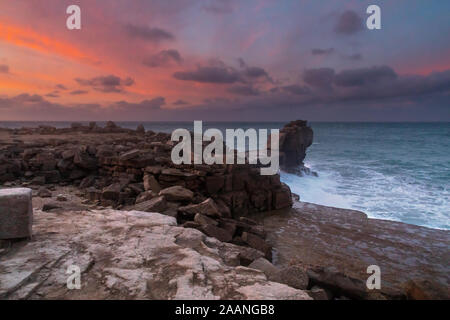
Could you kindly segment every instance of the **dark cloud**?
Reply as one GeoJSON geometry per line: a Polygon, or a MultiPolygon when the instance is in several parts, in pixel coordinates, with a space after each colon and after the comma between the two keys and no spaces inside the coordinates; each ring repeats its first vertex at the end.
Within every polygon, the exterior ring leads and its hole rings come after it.
{"type": "Polygon", "coordinates": [[[250,96],[256,96],[260,94],[259,90],[250,85],[237,85],[230,87],[228,90],[229,92],[237,95],[250,96]]]}
{"type": "Polygon", "coordinates": [[[354,61],[358,61],[362,60],[363,57],[362,54],[356,53],[358,54],[354,54],[346,56],[344,57],[347,58],[349,60],[354,61]]]}
{"type": "Polygon", "coordinates": [[[163,97],[156,97],[156,98],[149,100],[144,100],[139,103],[132,103],[124,101],[120,101],[115,103],[110,106],[111,108],[129,112],[132,113],[138,111],[145,111],[161,109],[162,106],[165,105],[165,98],[163,97]]]}
{"type": "Polygon", "coordinates": [[[182,60],[180,53],[177,50],[171,49],[167,50],[163,50],[156,54],[148,57],[144,59],[143,64],[147,66],[152,68],[159,67],[175,65],[177,65],[181,64],[182,60]]]}
{"type": "Polygon", "coordinates": [[[227,65],[219,60],[210,61],[209,65],[205,66],[198,66],[196,70],[177,72],[173,74],[174,78],[179,80],[192,81],[204,83],[226,84],[245,83],[251,83],[259,81],[266,81],[273,82],[269,74],[265,69],[258,67],[248,67],[242,59],[238,59],[241,69],[236,69],[227,65]]]}
{"type": "Polygon", "coordinates": [[[220,14],[218,15],[231,13],[234,11],[235,3],[233,0],[211,0],[209,4],[204,6],[203,7],[204,10],[210,13],[215,14],[220,14]]]}
{"type": "Polygon", "coordinates": [[[344,70],[337,74],[334,79],[334,83],[338,86],[345,87],[359,86],[375,84],[382,81],[387,80],[395,80],[397,76],[396,72],[388,66],[376,66],[369,68],[363,68],[348,70],[344,70]]]}
{"type": "Polygon", "coordinates": [[[266,70],[262,68],[258,67],[248,67],[243,71],[243,75],[247,78],[251,80],[256,79],[265,79],[270,82],[274,82],[273,81],[266,70]]]}
{"type": "Polygon", "coordinates": [[[223,66],[200,66],[196,68],[198,70],[177,72],[173,74],[174,78],[179,80],[200,82],[203,83],[228,84],[236,83],[242,80],[241,74],[232,68],[223,66]]]}
{"type": "Polygon", "coordinates": [[[186,101],[180,99],[176,101],[172,104],[175,105],[186,105],[190,104],[186,101]]]}
{"type": "Polygon", "coordinates": [[[67,104],[67,105],[50,102],[40,95],[24,93],[20,95],[12,97],[0,97],[0,110],[6,110],[11,119],[18,119],[18,117],[25,120],[42,121],[44,120],[49,121],[56,120],[67,121],[94,120],[122,120],[126,119],[135,120],[149,119],[156,112],[162,112],[161,108],[165,103],[165,97],[157,97],[150,100],[146,100],[136,103],[121,101],[116,102],[103,106],[95,103],[81,104],[67,104]]]}
{"type": "Polygon", "coordinates": [[[60,97],[59,92],[57,91],[53,91],[53,92],[46,94],[45,97],[53,98],[57,98],[60,97]]]}
{"type": "Polygon", "coordinates": [[[137,38],[143,39],[151,42],[158,43],[163,41],[167,41],[174,40],[175,36],[170,32],[157,27],[151,28],[147,26],[141,26],[130,24],[125,25],[125,31],[131,36],[137,38]]]}
{"type": "Polygon", "coordinates": [[[335,50],[336,49],[332,48],[324,49],[316,48],[311,50],[311,54],[316,56],[320,56],[333,54],[335,50]]]}
{"type": "Polygon", "coordinates": [[[71,91],[70,94],[73,95],[81,95],[89,93],[87,92],[89,91],[81,90],[73,90],[75,91],[71,91]]]}
{"type": "Polygon", "coordinates": [[[68,88],[62,84],[57,84],[55,87],[60,90],[68,90],[68,88]]]}
{"type": "Polygon", "coordinates": [[[0,73],[4,73],[8,74],[10,71],[10,69],[8,65],[0,64],[0,73]]]}
{"type": "Polygon", "coordinates": [[[297,85],[293,84],[295,85],[289,85],[278,88],[280,89],[285,92],[287,92],[296,95],[302,95],[309,94],[311,90],[305,86],[297,85]]]}
{"type": "Polygon", "coordinates": [[[122,79],[114,75],[110,75],[106,76],[102,76],[96,77],[89,79],[85,79],[75,78],[79,85],[92,87],[95,90],[107,93],[113,93],[124,92],[124,87],[128,87],[133,85],[135,83],[133,79],[128,77],[129,78],[122,79]]]}
{"type": "MultiPolygon", "coordinates": [[[[450,121],[450,71],[436,72],[426,76],[398,76],[393,69],[388,66],[379,67],[351,69],[335,72],[332,68],[326,71],[312,72],[316,78],[312,82],[315,86],[298,83],[273,88],[267,91],[260,90],[258,95],[246,94],[245,90],[251,93],[251,87],[244,89],[246,83],[235,84],[229,89],[241,93],[238,98],[220,97],[206,99],[198,105],[191,104],[178,108],[162,108],[166,103],[164,96],[137,102],[120,101],[104,105],[94,104],[63,104],[53,103],[39,95],[26,93],[10,97],[0,95],[0,115],[7,115],[8,119],[39,120],[146,120],[189,120],[193,119],[214,120],[256,120],[287,119],[300,116],[315,120],[394,120],[450,121]],[[333,90],[315,90],[316,83],[329,85],[333,90]],[[322,76],[328,80],[315,82],[322,76]]],[[[172,104],[182,106],[186,104],[182,99],[172,104]]]]}
{"type": "Polygon", "coordinates": [[[329,68],[319,68],[317,69],[308,69],[304,71],[303,78],[304,82],[312,87],[323,89],[327,89],[331,87],[335,75],[335,71],[333,69],[329,68]]]}
{"type": "Polygon", "coordinates": [[[336,25],[334,31],[339,34],[349,35],[354,34],[362,30],[363,30],[363,21],[361,17],[355,12],[351,10],[346,10],[348,11],[343,12],[339,17],[336,25]]]}

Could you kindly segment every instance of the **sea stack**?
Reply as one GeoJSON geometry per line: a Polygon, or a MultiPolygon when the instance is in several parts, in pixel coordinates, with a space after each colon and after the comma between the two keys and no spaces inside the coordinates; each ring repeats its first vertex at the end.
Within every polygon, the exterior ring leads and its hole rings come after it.
{"type": "Polygon", "coordinates": [[[279,143],[280,155],[280,166],[282,170],[291,171],[303,172],[305,168],[303,162],[306,156],[306,149],[311,146],[313,141],[313,132],[312,128],[308,126],[307,121],[303,120],[297,120],[289,123],[280,130],[280,139],[279,143]]]}

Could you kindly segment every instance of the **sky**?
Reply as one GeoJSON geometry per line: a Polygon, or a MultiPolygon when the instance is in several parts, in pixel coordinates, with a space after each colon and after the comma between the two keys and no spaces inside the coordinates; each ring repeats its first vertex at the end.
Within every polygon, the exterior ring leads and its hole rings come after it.
{"type": "Polygon", "coordinates": [[[0,121],[79,121],[83,120],[144,121],[285,121],[299,119],[314,121],[450,121],[450,1],[434,0],[369,0],[110,0],[1,0],[0,5],[0,121]],[[367,7],[376,3],[381,9],[381,30],[370,30],[366,27],[367,7]],[[68,30],[66,8],[74,4],[81,8],[81,30],[68,30]]]}

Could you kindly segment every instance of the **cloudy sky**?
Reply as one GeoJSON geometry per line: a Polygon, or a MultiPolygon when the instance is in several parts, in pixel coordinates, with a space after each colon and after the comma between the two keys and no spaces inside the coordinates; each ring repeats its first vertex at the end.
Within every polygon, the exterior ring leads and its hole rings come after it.
{"type": "Polygon", "coordinates": [[[301,118],[316,121],[450,121],[450,1],[434,0],[369,0],[137,0],[15,0],[0,2],[0,120],[136,120],[143,121],[174,120],[275,121],[301,118]],[[378,4],[382,10],[382,30],[368,30],[365,26],[366,8],[371,4],[378,4]],[[82,29],[70,31],[66,27],[66,8],[72,4],[80,5],[82,13],[82,29]]]}

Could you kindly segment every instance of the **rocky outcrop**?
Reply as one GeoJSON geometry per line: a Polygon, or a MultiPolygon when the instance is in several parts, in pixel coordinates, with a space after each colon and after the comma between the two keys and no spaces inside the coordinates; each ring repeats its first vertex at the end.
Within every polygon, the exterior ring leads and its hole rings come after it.
{"type": "Polygon", "coordinates": [[[297,120],[298,121],[293,121],[284,126],[280,131],[280,139],[279,143],[280,155],[280,167],[286,171],[294,171],[301,172],[304,167],[304,163],[303,162],[306,156],[306,149],[311,146],[313,142],[313,130],[307,125],[307,121],[297,120]]]}
{"type": "MultiPolygon", "coordinates": [[[[272,257],[271,246],[265,242],[265,235],[262,227],[254,227],[238,219],[242,216],[276,209],[289,208],[292,204],[292,197],[289,187],[281,182],[279,175],[269,176],[260,175],[259,165],[240,164],[236,165],[175,165],[171,160],[171,151],[174,145],[168,134],[142,130],[131,130],[121,128],[109,121],[104,129],[92,123],[87,126],[75,122],[70,128],[58,129],[49,127],[32,129],[7,130],[0,134],[6,134],[7,139],[0,139],[0,181],[11,185],[28,186],[34,189],[42,187],[38,196],[51,198],[52,194],[48,189],[54,186],[74,185],[78,187],[90,204],[118,209],[146,211],[157,211],[176,218],[179,224],[200,230],[208,235],[224,241],[246,246],[263,251],[268,260],[272,257]]],[[[61,210],[68,207],[57,201],[51,201],[42,206],[43,211],[61,210]]]]}
{"type": "Polygon", "coordinates": [[[57,214],[35,211],[36,218],[34,236],[32,241],[13,244],[6,252],[0,253],[0,299],[201,299],[293,299],[308,300],[312,298],[305,291],[296,289],[280,283],[269,281],[263,272],[240,265],[242,261],[248,259],[258,259],[261,255],[255,250],[221,242],[194,229],[178,227],[175,218],[155,213],[132,211],[105,210],[101,211],[63,212],[57,214]],[[67,286],[68,279],[74,267],[81,272],[80,289],[69,290],[67,286]]]}

